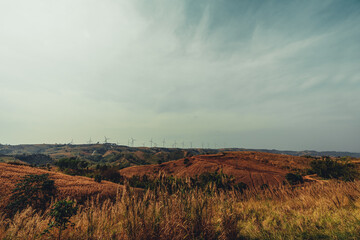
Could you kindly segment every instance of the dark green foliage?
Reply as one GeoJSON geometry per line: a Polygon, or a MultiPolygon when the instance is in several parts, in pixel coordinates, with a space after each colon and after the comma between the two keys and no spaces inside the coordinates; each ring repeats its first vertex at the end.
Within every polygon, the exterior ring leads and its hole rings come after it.
{"type": "Polygon", "coordinates": [[[304,183],[304,181],[301,175],[297,173],[289,173],[285,175],[286,180],[292,185],[294,185],[304,183]]]}
{"type": "Polygon", "coordinates": [[[12,194],[10,197],[10,202],[6,208],[9,216],[13,216],[17,212],[22,210],[29,206],[36,210],[40,210],[45,209],[47,205],[51,200],[52,197],[55,196],[56,190],[54,183],[54,181],[49,179],[49,174],[42,174],[40,175],[27,175],[22,178],[16,185],[16,187],[12,190],[12,194]]]}
{"type": "Polygon", "coordinates": [[[73,201],[62,200],[57,202],[56,202],[52,208],[50,210],[50,215],[54,220],[49,223],[49,227],[44,232],[44,233],[48,233],[51,228],[55,227],[59,229],[58,238],[59,240],[61,237],[61,232],[66,229],[71,222],[70,223],[70,218],[77,213],[78,208],[75,206],[73,201]]]}
{"type": "Polygon", "coordinates": [[[234,184],[235,183],[235,179],[233,177],[223,173],[224,172],[220,172],[214,171],[216,172],[206,172],[202,174],[195,178],[196,186],[203,188],[211,183],[215,185],[218,189],[230,190],[234,184]]]}
{"type": "Polygon", "coordinates": [[[67,173],[74,174],[81,174],[82,170],[83,171],[88,167],[89,163],[83,160],[81,160],[75,157],[70,157],[72,158],[63,158],[56,162],[55,161],[55,165],[59,167],[63,172],[65,169],[67,173]]]}
{"type": "Polygon", "coordinates": [[[94,178],[95,182],[101,183],[102,180],[102,176],[98,174],[97,175],[96,174],[94,178]]]}
{"type": "Polygon", "coordinates": [[[35,165],[45,165],[48,163],[53,163],[53,159],[50,156],[42,154],[24,154],[20,155],[15,155],[15,159],[16,158],[27,163],[35,165]]]}
{"type": "Polygon", "coordinates": [[[117,169],[113,168],[108,168],[100,173],[103,179],[106,180],[116,183],[123,183],[124,181],[124,177],[119,173],[117,169]]]}
{"type": "Polygon", "coordinates": [[[245,190],[247,190],[249,188],[247,184],[243,182],[238,182],[240,183],[234,184],[234,189],[241,192],[241,193],[245,190]]]}
{"type": "Polygon", "coordinates": [[[340,162],[332,159],[328,157],[323,158],[325,159],[319,160],[315,160],[310,163],[311,169],[311,170],[319,176],[328,179],[333,178],[337,179],[341,179],[345,181],[352,181],[358,177],[358,172],[356,168],[355,164],[345,161],[347,162],[340,162]]]}
{"type": "Polygon", "coordinates": [[[185,158],[183,162],[186,166],[189,162],[189,159],[187,158],[185,158]]]}

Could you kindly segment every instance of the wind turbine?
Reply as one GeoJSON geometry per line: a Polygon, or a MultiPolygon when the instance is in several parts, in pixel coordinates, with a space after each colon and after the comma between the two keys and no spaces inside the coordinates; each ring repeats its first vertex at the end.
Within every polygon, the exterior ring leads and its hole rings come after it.
{"type": "Polygon", "coordinates": [[[73,144],[73,140],[72,138],[68,145],[72,145],[73,144]]]}
{"type": "Polygon", "coordinates": [[[134,143],[136,140],[137,139],[131,138],[131,143],[132,147],[134,147],[134,143]]]}
{"type": "Polygon", "coordinates": [[[185,143],[184,145],[184,141],[182,141],[182,147],[184,150],[185,143]]]}
{"type": "Polygon", "coordinates": [[[109,139],[111,138],[107,138],[105,135],[104,137],[104,143],[107,144],[109,139]]]}
{"type": "Polygon", "coordinates": [[[149,141],[151,145],[151,149],[152,148],[153,144],[154,143],[152,137],[150,141],[149,141]]]}
{"type": "Polygon", "coordinates": [[[175,139],[175,141],[173,145],[174,148],[176,148],[177,143],[175,139]]]}
{"type": "Polygon", "coordinates": [[[92,141],[91,136],[87,143],[90,144],[92,144],[92,141]]]}
{"type": "Polygon", "coordinates": [[[192,150],[193,146],[192,142],[190,142],[190,143],[190,147],[192,150]]]}
{"type": "Polygon", "coordinates": [[[165,143],[166,143],[165,139],[163,139],[162,143],[163,145],[163,149],[165,147],[165,143]]]}

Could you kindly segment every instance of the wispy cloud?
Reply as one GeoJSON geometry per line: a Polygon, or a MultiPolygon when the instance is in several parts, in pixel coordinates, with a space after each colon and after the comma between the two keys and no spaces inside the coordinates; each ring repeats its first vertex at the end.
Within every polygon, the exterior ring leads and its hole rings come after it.
{"type": "Polygon", "coordinates": [[[1,133],[0,142],[18,143],[22,142],[65,141],[70,138],[83,142],[90,136],[101,138],[106,135],[125,143],[130,136],[146,139],[152,137],[198,142],[227,142],[227,146],[260,147],[300,149],[307,148],[359,151],[360,121],[360,82],[358,64],[360,57],[360,32],[358,28],[360,5],[358,1],[323,1],[319,2],[287,1],[119,1],[44,1],[5,0],[0,3],[0,87],[1,133]]]}

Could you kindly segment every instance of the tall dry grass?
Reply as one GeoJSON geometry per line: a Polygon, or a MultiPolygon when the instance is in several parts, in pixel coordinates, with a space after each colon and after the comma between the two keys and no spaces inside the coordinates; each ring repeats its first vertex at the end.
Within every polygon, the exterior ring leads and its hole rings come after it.
{"type": "MultiPolygon", "coordinates": [[[[234,191],[223,192],[214,190],[210,191],[195,189],[190,192],[178,192],[171,195],[162,191],[148,191],[143,194],[138,194],[128,187],[116,196],[115,200],[109,199],[103,202],[93,199],[80,206],[79,213],[70,219],[75,225],[63,232],[63,239],[230,239],[360,239],[360,182],[340,182],[330,181],[323,184],[314,184],[294,189],[287,188],[246,191],[242,194],[234,191]]],[[[40,235],[47,226],[50,219],[47,214],[41,215],[36,214],[29,208],[15,216],[13,220],[6,219],[4,215],[0,217],[0,239],[51,239],[50,235],[40,235]]]]}

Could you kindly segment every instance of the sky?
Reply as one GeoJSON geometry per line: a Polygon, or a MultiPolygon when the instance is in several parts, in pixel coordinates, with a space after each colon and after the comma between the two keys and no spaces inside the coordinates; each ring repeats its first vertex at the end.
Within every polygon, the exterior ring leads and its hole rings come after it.
{"type": "Polygon", "coordinates": [[[130,138],[135,138],[134,146],[150,146],[151,139],[160,146],[172,147],[176,141],[178,147],[220,147],[263,148],[285,150],[327,150],[360,152],[360,0],[335,1],[319,0],[309,1],[211,0],[207,1],[135,0],[0,0],[0,144],[58,143],[85,143],[89,140],[103,142],[106,135],[110,142],[127,145],[130,138]]]}

